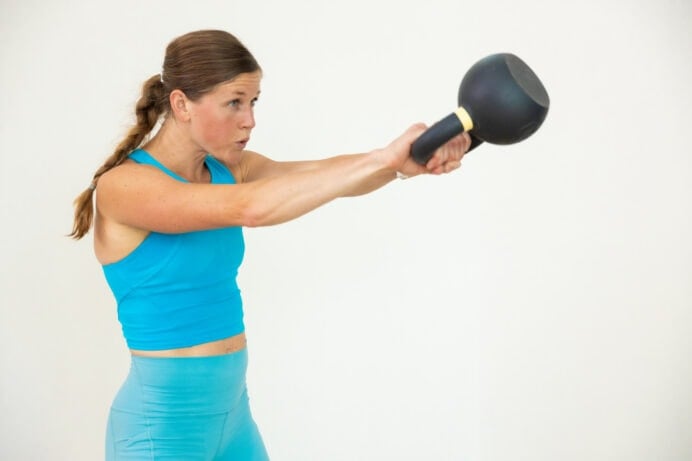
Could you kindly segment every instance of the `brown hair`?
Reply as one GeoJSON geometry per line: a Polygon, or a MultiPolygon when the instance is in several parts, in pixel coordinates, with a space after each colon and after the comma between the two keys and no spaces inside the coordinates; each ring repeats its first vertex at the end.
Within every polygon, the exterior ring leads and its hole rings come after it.
{"type": "Polygon", "coordinates": [[[173,40],[167,47],[162,72],[149,78],[143,85],[142,94],[135,107],[136,123],[118,145],[113,153],[96,172],[89,187],[80,194],[74,201],[75,208],[73,229],[69,236],[75,239],[81,239],[88,232],[92,225],[94,212],[93,193],[101,175],[124,162],[132,151],[138,148],[155,127],[160,117],[170,111],[169,96],[172,90],[179,89],[191,100],[197,100],[219,84],[233,79],[243,73],[249,73],[261,70],[254,57],[238,39],[228,32],[217,30],[201,30],[188,33],[173,40]]]}

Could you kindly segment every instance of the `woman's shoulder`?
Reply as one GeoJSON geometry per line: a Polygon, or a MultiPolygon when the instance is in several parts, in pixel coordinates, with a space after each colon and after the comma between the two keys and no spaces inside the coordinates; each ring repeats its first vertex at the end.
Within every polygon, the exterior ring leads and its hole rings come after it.
{"type": "Polygon", "coordinates": [[[177,182],[158,168],[152,165],[139,163],[129,159],[102,174],[99,178],[96,187],[96,200],[103,203],[105,199],[118,203],[123,199],[129,200],[138,196],[142,196],[145,192],[150,193],[157,190],[160,192],[174,186],[177,182]]]}
{"type": "Polygon", "coordinates": [[[219,157],[213,157],[213,159],[221,164],[230,171],[238,184],[250,181],[250,172],[256,171],[271,160],[255,151],[244,150],[238,160],[234,161],[219,157]]]}
{"type": "Polygon", "coordinates": [[[146,177],[153,175],[160,175],[160,170],[152,165],[137,162],[128,158],[120,164],[110,169],[101,175],[98,182],[99,185],[106,183],[117,183],[127,179],[135,179],[140,176],[146,177]]]}

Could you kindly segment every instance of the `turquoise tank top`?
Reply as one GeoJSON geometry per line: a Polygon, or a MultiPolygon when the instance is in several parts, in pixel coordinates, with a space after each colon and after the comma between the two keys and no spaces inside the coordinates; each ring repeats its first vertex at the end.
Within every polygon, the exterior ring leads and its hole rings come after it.
{"type": "MultiPolygon", "coordinates": [[[[117,301],[118,317],[128,348],[140,350],[159,350],[186,347],[232,336],[244,332],[242,297],[235,278],[244,256],[244,241],[241,226],[217,229],[175,234],[151,232],[139,246],[121,260],[103,266],[105,277],[117,301]]],[[[204,160],[214,184],[235,184],[235,180],[228,168],[209,154],[204,160]]],[[[188,182],[168,169],[143,150],[137,149],[129,157],[136,162],[155,166],[179,181],[188,182]]]]}

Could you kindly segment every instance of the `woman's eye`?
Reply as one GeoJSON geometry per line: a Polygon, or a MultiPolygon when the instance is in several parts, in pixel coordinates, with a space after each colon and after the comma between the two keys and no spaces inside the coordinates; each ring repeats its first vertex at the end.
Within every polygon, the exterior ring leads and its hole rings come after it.
{"type": "Polygon", "coordinates": [[[239,99],[236,99],[229,102],[229,106],[232,107],[236,108],[240,106],[241,102],[239,99]]]}
{"type": "Polygon", "coordinates": [[[251,106],[253,106],[254,107],[258,101],[258,98],[255,98],[251,100],[251,106]]]}

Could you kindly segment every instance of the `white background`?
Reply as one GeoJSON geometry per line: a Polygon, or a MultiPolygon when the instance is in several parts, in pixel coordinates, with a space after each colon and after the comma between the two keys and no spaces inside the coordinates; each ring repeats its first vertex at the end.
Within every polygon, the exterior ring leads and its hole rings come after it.
{"type": "Polygon", "coordinates": [[[0,4],[0,198],[2,225],[0,247],[0,458],[4,460],[101,460],[107,410],[129,364],[113,300],[91,251],[91,236],[77,243],[63,236],[71,230],[72,202],[129,127],[141,83],[160,69],[166,44],[181,33],[202,28],[223,28],[236,34],[254,52],[265,73],[251,148],[277,159],[315,158],[382,147],[413,122],[433,123],[456,108],[456,91],[465,71],[478,59],[494,52],[514,52],[531,66],[549,90],[552,106],[543,127],[525,142],[511,146],[484,145],[473,152],[454,175],[398,181],[370,196],[336,201],[299,220],[278,227],[246,230],[248,254],[239,278],[245,299],[251,363],[248,376],[253,410],[274,461],[367,460],[692,460],[692,166],[689,134],[692,124],[692,3],[686,0],[548,2],[537,0],[450,1],[131,1],[114,2],[3,0],[0,4]]]}

